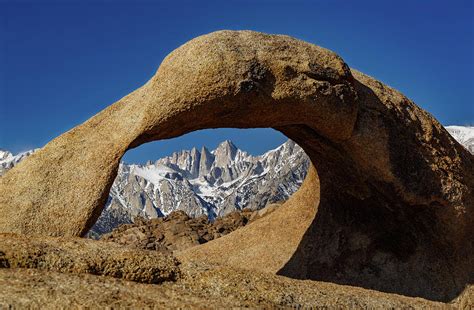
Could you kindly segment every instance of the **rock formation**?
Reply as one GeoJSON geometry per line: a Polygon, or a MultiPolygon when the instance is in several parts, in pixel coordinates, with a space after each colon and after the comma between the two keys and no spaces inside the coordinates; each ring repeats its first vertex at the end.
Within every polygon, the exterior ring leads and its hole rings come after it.
{"type": "MultiPolygon", "coordinates": [[[[165,216],[180,209],[191,217],[196,218],[206,214],[210,219],[223,216],[237,210],[249,209],[253,210],[260,209],[271,203],[285,201],[299,188],[306,175],[310,160],[301,148],[289,139],[277,148],[258,156],[253,156],[237,148],[235,157],[229,159],[229,165],[219,166],[214,155],[221,152],[232,141],[223,141],[213,152],[202,146],[201,151],[195,149],[176,152],[169,156],[153,161],[149,160],[146,165],[120,163],[117,176],[111,188],[107,202],[99,218],[86,236],[96,239],[123,224],[132,224],[136,218],[150,219],[165,216]],[[230,182],[223,182],[230,175],[230,182]],[[199,167],[197,173],[195,167],[199,167]]],[[[458,126],[446,126],[447,131],[462,145],[474,154],[474,127],[458,126]]],[[[14,155],[9,152],[0,150],[0,176],[34,152],[33,150],[14,155]]]]}
{"type": "Polygon", "coordinates": [[[34,235],[83,236],[100,215],[117,172],[120,159],[127,150],[150,141],[171,138],[199,129],[225,127],[247,128],[256,127],[271,127],[279,130],[302,147],[313,163],[301,188],[287,203],[263,219],[216,240],[191,249],[180,256],[182,260],[206,260],[229,265],[238,263],[233,257],[257,257],[246,261],[244,268],[267,270],[291,277],[335,282],[445,301],[452,299],[474,278],[473,236],[474,230],[474,157],[455,141],[435,119],[397,91],[349,67],[339,56],[323,48],[285,36],[264,34],[248,31],[220,31],[194,39],[172,52],[163,62],[157,72],[145,85],[77,127],[53,140],[0,178],[0,231],[34,235]],[[241,238],[235,233],[244,231],[248,237],[241,238]]]}
{"type": "Polygon", "coordinates": [[[141,250],[134,250],[113,244],[84,239],[70,238],[30,237],[12,234],[0,234],[0,268],[29,268],[69,273],[82,274],[86,273],[90,274],[107,276],[145,283],[161,283],[165,281],[175,281],[180,275],[179,263],[174,257],[166,255],[157,256],[150,252],[141,250]]]}
{"type": "Polygon", "coordinates": [[[109,241],[128,246],[134,248],[159,251],[165,253],[182,250],[208,242],[226,235],[235,230],[245,226],[262,217],[270,214],[278,208],[279,204],[271,204],[261,210],[253,211],[247,209],[240,211],[235,211],[212,222],[205,215],[197,218],[191,218],[183,211],[175,211],[165,217],[156,218],[149,220],[138,219],[135,223],[122,225],[115,229],[110,233],[101,236],[100,240],[109,241]]]}

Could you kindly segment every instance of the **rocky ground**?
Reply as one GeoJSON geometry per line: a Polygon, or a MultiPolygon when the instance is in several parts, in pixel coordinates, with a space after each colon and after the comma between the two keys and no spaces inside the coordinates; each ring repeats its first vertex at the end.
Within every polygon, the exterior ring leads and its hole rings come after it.
{"type": "Polygon", "coordinates": [[[145,283],[158,283],[175,280],[179,277],[178,260],[170,255],[156,255],[151,252],[132,249],[114,244],[105,244],[86,239],[46,238],[27,238],[21,235],[7,234],[0,234],[1,245],[0,258],[0,267],[13,269],[22,268],[35,269],[77,274],[89,274],[107,276],[145,283]]]}
{"type": "Polygon", "coordinates": [[[0,308],[29,308],[33,307],[52,308],[110,307],[127,308],[218,308],[241,307],[293,307],[382,308],[449,309],[467,309],[472,306],[474,291],[472,287],[467,288],[461,296],[449,303],[441,303],[419,298],[413,298],[361,288],[318,281],[293,279],[269,273],[182,258],[176,259],[173,254],[200,244],[219,238],[251,223],[258,223],[263,218],[277,210],[280,205],[274,205],[259,211],[234,212],[212,223],[203,218],[191,219],[183,211],[174,212],[167,217],[121,226],[98,241],[81,238],[28,237],[12,234],[0,234],[0,308]]]}
{"type": "Polygon", "coordinates": [[[205,309],[214,308],[251,307],[265,308],[272,307],[311,307],[412,309],[452,309],[468,307],[468,298],[448,304],[438,303],[419,298],[412,298],[353,287],[314,281],[296,280],[266,273],[210,266],[182,265],[183,277],[174,282],[168,282],[159,285],[139,283],[117,279],[86,274],[69,274],[33,269],[0,269],[0,307],[27,308],[41,307],[46,308],[81,308],[85,307],[142,308],[194,308],[205,309]]]}
{"type": "Polygon", "coordinates": [[[246,209],[241,212],[236,211],[231,213],[212,222],[205,215],[197,218],[191,218],[183,211],[174,211],[169,216],[147,220],[139,218],[135,223],[122,225],[117,228],[112,232],[101,237],[102,241],[109,241],[134,248],[150,250],[155,250],[166,253],[183,250],[193,246],[205,243],[223,236],[260,218],[273,212],[280,204],[272,204],[258,211],[254,211],[246,209]]]}
{"type": "Polygon", "coordinates": [[[410,297],[352,286],[312,280],[300,280],[280,275],[275,270],[295,251],[284,238],[299,239],[311,221],[313,211],[294,207],[300,204],[301,199],[309,199],[302,192],[292,197],[289,204],[275,204],[258,211],[235,212],[211,222],[204,217],[191,218],[181,211],[174,212],[164,218],[139,221],[133,224],[123,225],[98,240],[72,237],[29,237],[13,234],[0,234],[0,308],[80,308],[84,307],[145,308],[172,308],[289,307],[382,308],[447,309],[468,309],[473,306],[474,290],[471,285],[454,300],[443,303],[416,297],[410,297]],[[267,237],[281,241],[261,251],[267,237]],[[231,244],[238,244],[237,240],[242,240],[241,246],[247,247],[249,251],[234,251],[231,244]],[[214,250],[216,246],[228,255],[218,257],[214,250]],[[297,221],[301,231],[286,221],[297,221]],[[275,227],[274,222],[280,223],[280,227],[275,227]]]}

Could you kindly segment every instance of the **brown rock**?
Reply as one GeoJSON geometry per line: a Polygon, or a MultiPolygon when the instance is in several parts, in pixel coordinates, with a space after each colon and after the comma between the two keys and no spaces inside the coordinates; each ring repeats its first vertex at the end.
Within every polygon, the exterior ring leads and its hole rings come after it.
{"type": "MultiPolygon", "coordinates": [[[[132,225],[122,225],[110,233],[102,236],[101,240],[113,242],[131,247],[140,249],[157,250],[166,253],[174,251],[180,251],[209,241],[223,236],[231,232],[248,224],[251,217],[256,219],[264,216],[252,217],[260,211],[238,212],[234,212],[220,218],[213,222],[209,222],[207,217],[202,217],[191,219],[182,211],[176,211],[158,221],[154,219],[148,221],[143,220],[132,225]],[[147,231],[146,235],[143,231],[147,231]]],[[[264,214],[269,214],[275,209],[271,208],[264,214]]]]}
{"type": "Polygon", "coordinates": [[[40,237],[33,238],[11,234],[0,234],[0,267],[7,268],[30,268],[75,274],[84,273],[107,276],[145,283],[161,283],[165,281],[174,281],[180,276],[179,262],[172,256],[154,252],[131,249],[110,243],[78,238],[62,238],[40,237]]]}
{"type": "Polygon", "coordinates": [[[352,76],[346,64],[335,54],[325,49],[285,36],[273,36],[247,31],[239,32],[223,31],[197,38],[176,50],[165,59],[154,77],[144,86],[79,126],[52,141],[0,178],[0,210],[3,215],[0,220],[0,231],[10,232],[57,235],[84,235],[100,214],[117,171],[120,158],[129,149],[150,141],[173,137],[195,130],[220,126],[237,127],[272,127],[306,123],[331,139],[347,139],[351,134],[356,118],[358,105],[352,76]]]}
{"type": "Polygon", "coordinates": [[[383,293],[360,288],[313,281],[303,281],[259,272],[230,268],[208,267],[196,265],[185,266],[185,274],[176,282],[168,282],[161,285],[154,285],[131,282],[107,277],[99,277],[88,274],[67,274],[34,269],[0,269],[0,308],[46,308],[50,309],[77,308],[143,308],[162,309],[179,308],[192,309],[265,308],[287,308],[402,309],[469,309],[469,295],[465,294],[461,300],[451,304],[445,304],[418,298],[411,298],[394,294],[383,293]]]}
{"type": "Polygon", "coordinates": [[[228,264],[241,264],[237,257],[256,257],[246,261],[245,268],[265,270],[299,278],[323,280],[445,301],[455,297],[474,277],[474,190],[474,157],[454,140],[435,119],[397,91],[359,72],[351,71],[341,58],[328,50],[285,36],[268,35],[247,31],[221,31],[194,39],[171,53],[148,83],[84,123],[55,139],[0,178],[0,231],[20,233],[77,236],[85,234],[100,214],[117,171],[119,160],[127,150],[150,141],[174,137],[199,129],[225,127],[249,128],[256,127],[272,127],[282,132],[301,146],[315,165],[301,190],[276,212],[234,233],[190,250],[181,256],[186,259],[203,259],[228,264]],[[239,238],[245,229],[246,238],[239,238]]]}

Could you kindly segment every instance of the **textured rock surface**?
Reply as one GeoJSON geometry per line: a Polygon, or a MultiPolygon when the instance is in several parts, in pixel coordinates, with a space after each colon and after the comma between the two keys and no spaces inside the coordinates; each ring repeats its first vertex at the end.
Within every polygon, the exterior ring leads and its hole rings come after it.
{"type": "Polygon", "coordinates": [[[348,67],[340,57],[325,49],[285,36],[275,36],[252,32],[221,31],[196,38],[172,52],[163,62],[155,75],[142,87],[77,127],[55,139],[0,178],[0,230],[21,233],[77,236],[85,234],[99,216],[117,171],[120,159],[126,150],[150,141],[174,137],[198,129],[224,127],[274,127],[302,146],[317,169],[312,168],[302,188],[281,208],[262,220],[270,231],[265,234],[257,222],[216,240],[194,248],[181,256],[185,259],[213,260],[221,263],[236,264],[231,255],[259,257],[244,263],[244,268],[261,269],[299,278],[330,281],[446,301],[455,298],[474,277],[473,237],[474,229],[474,157],[456,142],[436,120],[397,91],[348,67]],[[244,229],[250,240],[236,238],[244,229]],[[251,234],[262,231],[260,238],[251,234]]]}
{"type": "Polygon", "coordinates": [[[32,269],[0,269],[0,308],[41,308],[56,309],[83,307],[141,308],[166,309],[174,308],[223,309],[238,307],[264,308],[299,307],[361,308],[378,309],[467,309],[460,306],[469,307],[467,293],[463,299],[451,304],[438,303],[419,298],[412,298],[353,287],[321,282],[296,280],[270,274],[225,267],[190,265],[183,266],[184,276],[176,282],[167,282],[160,285],[149,285],[105,277],[99,277],[86,274],[65,274],[32,269]]]}
{"type": "Polygon", "coordinates": [[[33,238],[11,234],[0,234],[0,268],[29,268],[68,273],[84,273],[114,277],[144,283],[160,283],[166,281],[175,281],[180,275],[179,263],[174,257],[167,255],[121,247],[115,244],[77,238],[53,238],[49,237],[33,238]]]}
{"type": "Polygon", "coordinates": [[[279,204],[271,204],[264,209],[257,211],[253,211],[246,209],[240,212],[235,211],[212,222],[208,220],[207,216],[202,216],[198,218],[190,218],[187,214],[182,211],[175,211],[166,217],[147,220],[139,220],[132,224],[121,225],[110,233],[103,235],[100,240],[113,242],[135,248],[150,250],[156,250],[165,253],[182,250],[219,238],[271,213],[278,208],[279,204]]]}

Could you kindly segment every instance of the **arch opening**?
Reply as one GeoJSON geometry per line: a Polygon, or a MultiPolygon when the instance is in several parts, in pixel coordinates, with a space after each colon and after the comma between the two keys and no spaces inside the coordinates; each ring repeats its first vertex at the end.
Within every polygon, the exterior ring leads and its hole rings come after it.
{"type": "Polygon", "coordinates": [[[97,239],[121,225],[168,216],[174,211],[181,211],[191,218],[207,217],[210,222],[234,212],[247,211],[245,218],[237,222],[235,228],[261,216],[264,212],[254,212],[271,205],[273,210],[280,205],[299,189],[306,175],[310,161],[308,157],[298,145],[280,133],[272,129],[236,129],[224,128],[192,132],[176,138],[148,143],[127,152],[121,162],[106,203],[99,218],[86,236],[97,239]]]}

